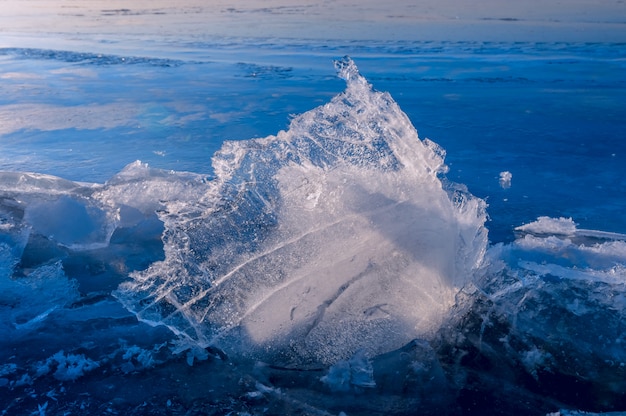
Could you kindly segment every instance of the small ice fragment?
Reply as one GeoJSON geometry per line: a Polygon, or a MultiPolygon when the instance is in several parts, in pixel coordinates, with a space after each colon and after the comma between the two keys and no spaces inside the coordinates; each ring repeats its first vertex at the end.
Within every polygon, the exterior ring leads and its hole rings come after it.
{"type": "Polygon", "coordinates": [[[189,366],[193,366],[194,360],[197,361],[203,361],[208,359],[208,353],[205,349],[195,346],[194,346],[187,352],[186,359],[187,363],[189,366]]]}
{"type": "Polygon", "coordinates": [[[17,370],[17,365],[13,363],[8,363],[10,364],[4,364],[0,365],[0,376],[10,375],[15,373],[17,370]]]}
{"type": "Polygon", "coordinates": [[[32,385],[33,381],[30,375],[26,373],[14,382],[14,387],[19,387],[27,385],[32,385]]]}
{"type": "Polygon", "coordinates": [[[321,378],[322,383],[326,384],[333,392],[345,392],[349,391],[353,388],[373,388],[377,385],[374,380],[372,364],[362,351],[358,351],[350,360],[344,361],[343,360],[330,367],[327,375],[321,378]]]}
{"type": "Polygon", "coordinates": [[[540,235],[561,235],[570,236],[575,234],[577,230],[576,228],[576,224],[571,217],[567,218],[561,217],[557,218],[553,218],[545,216],[540,216],[536,221],[514,228],[518,231],[540,235]]]}
{"type": "Polygon", "coordinates": [[[84,375],[85,373],[93,370],[99,366],[98,363],[86,357],[82,354],[65,354],[63,349],[45,361],[41,363],[37,369],[36,378],[48,374],[54,367],[57,370],[53,373],[53,377],[61,381],[73,381],[84,375]]]}
{"type": "Polygon", "coordinates": [[[337,363],[329,368],[328,374],[324,376],[319,380],[326,385],[334,392],[346,392],[350,390],[350,366],[348,362],[342,360],[337,363]]]}
{"type": "Polygon", "coordinates": [[[511,182],[512,176],[511,172],[507,171],[504,171],[499,173],[499,182],[500,186],[504,189],[507,189],[511,187],[511,182]]]}

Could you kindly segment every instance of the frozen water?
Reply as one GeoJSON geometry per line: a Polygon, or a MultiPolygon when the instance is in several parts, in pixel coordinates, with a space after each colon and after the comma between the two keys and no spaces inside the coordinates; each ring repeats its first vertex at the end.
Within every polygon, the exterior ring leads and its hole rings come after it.
{"type": "Polygon", "coordinates": [[[412,125],[388,94],[376,92],[358,72],[353,62],[347,58],[337,63],[339,75],[347,81],[347,90],[324,105],[294,118],[288,130],[264,139],[225,143],[212,162],[217,178],[194,193],[195,201],[169,201],[161,218],[165,224],[165,260],[133,275],[134,282],[123,283],[116,296],[142,320],[167,325],[184,340],[204,346],[217,346],[229,352],[236,352],[296,363],[305,361],[331,363],[351,357],[358,349],[373,355],[399,348],[414,338],[432,336],[444,320],[458,290],[469,280],[481,263],[486,244],[484,203],[449,184],[445,189],[437,175],[445,171],[441,148],[429,141],[420,141],[412,125]]]}
{"type": "Polygon", "coordinates": [[[255,51],[236,42],[139,43],[148,49],[115,54],[93,52],[118,46],[89,44],[90,52],[19,48],[2,49],[0,150],[0,250],[0,407],[8,414],[120,413],[138,414],[234,412],[324,414],[382,413],[469,414],[545,414],[563,408],[606,412],[626,409],[624,334],[626,259],[624,210],[623,129],[623,45],[388,42],[353,43],[294,41],[292,45],[268,40],[255,51]],[[346,89],[332,76],[329,61],[349,49],[374,86],[392,93],[377,92],[347,58],[336,65],[346,89]],[[420,140],[410,121],[438,141],[420,140]]]}

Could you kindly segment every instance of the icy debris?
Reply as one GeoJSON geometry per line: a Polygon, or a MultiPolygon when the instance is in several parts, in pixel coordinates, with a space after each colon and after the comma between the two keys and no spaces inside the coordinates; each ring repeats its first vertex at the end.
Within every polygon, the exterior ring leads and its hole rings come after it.
{"type": "Polygon", "coordinates": [[[0,387],[10,387],[10,388],[23,386],[26,385],[31,385],[33,381],[31,377],[28,373],[24,373],[20,376],[18,372],[18,366],[13,363],[6,364],[0,365],[0,387]]]}
{"type": "Polygon", "coordinates": [[[63,381],[73,381],[81,377],[86,373],[91,371],[99,367],[98,363],[86,357],[82,354],[65,354],[63,350],[61,350],[43,362],[37,367],[35,378],[40,377],[45,375],[54,370],[53,377],[58,380],[63,381]]]}
{"type": "Polygon", "coordinates": [[[259,400],[263,398],[264,398],[264,396],[261,392],[257,391],[251,391],[253,392],[248,392],[245,394],[245,398],[249,400],[259,400]]]}
{"type": "MultiPolygon", "coordinates": [[[[597,237],[592,238],[581,234],[578,228],[573,235],[527,234],[520,235],[512,244],[504,246],[495,246],[490,251],[489,257],[493,259],[492,264],[497,264],[498,259],[504,260],[513,269],[524,269],[525,280],[527,284],[530,276],[546,278],[555,281],[562,279],[584,281],[604,282],[611,284],[623,284],[626,280],[626,242],[621,240],[605,239],[597,237]]],[[[576,310],[581,305],[572,305],[576,310]]]]}
{"type": "Polygon", "coordinates": [[[348,56],[344,56],[343,58],[334,62],[335,68],[340,78],[346,80],[349,86],[352,83],[357,83],[363,85],[367,85],[367,81],[360,74],[356,65],[348,56]]]}
{"type": "Polygon", "coordinates": [[[196,361],[203,361],[207,360],[209,355],[206,349],[195,346],[188,351],[187,350],[186,358],[187,364],[192,367],[194,363],[194,359],[196,361]]]}
{"type": "Polygon", "coordinates": [[[168,343],[155,344],[152,348],[148,349],[140,347],[137,345],[128,345],[124,339],[119,339],[120,348],[107,356],[107,358],[115,361],[114,367],[119,369],[126,374],[151,368],[163,362],[164,357],[169,354],[162,352],[167,349],[168,343]]]}
{"type": "Polygon", "coordinates": [[[499,174],[499,182],[500,186],[504,189],[507,189],[511,187],[512,174],[508,171],[504,171],[499,174]]]}
{"type": "Polygon", "coordinates": [[[128,361],[121,366],[122,370],[126,373],[141,369],[148,368],[152,367],[155,363],[152,351],[147,350],[135,345],[133,345],[126,350],[122,357],[122,358],[128,361]]]}
{"type": "Polygon", "coordinates": [[[29,271],[28,275],[16,279],[0,276],[0,323],[0,327],[5,326],[12,329],[23,331],[35,329],[45,322],[49,315],[58,309],[69,305],[79,297],[76,281],[67,277],[64,272],[62,263],[58,261],[51,264],[46,264],[29,271]]]}
{"type": "Polygon", "coordinates": [[[31,377],[28,373],[24,373],[20,378],[15,381],[14,386],[18,387],[26,385],[32,385],[33,381],[31,377]]]}
{"type": "MultiPolygon", "coordinates": [[[[281,396],[281,390],[276,388],[270,387],[258,381],[254,381],[254,390],[248,392],[243,396],[247,401],[256,402],[264,400],[267,396],[276,395],[281,396]]],[[[247,380],[241,379],[239,384],[246,384],[247,380]]]]}
{"type": "Polygon", "coordinates": [[[321,381],[330,388],[333,392],[346,392],[356,388],[373,388],[377,385],[374,380],[372,363],[365,355],[364,351],[359,351],[349,360],[343,360],[330,367],[328,374],[322,377],[321,381]]]}
{"type": "Polygon", "coordinates": [[[13,363],[8,363],[10,364],[4,364],[0,365],[0,377],[1,377],[13,374],[17,371],[17,365],[13,363]]]}
{"type": "Polygon", "coordinates": [[[558,218],[553,218],[545,216],[541,216],[535,221],[515,228],[515,230],[534,234],[542,235],[551,234],[568,236],[576,234],[576,224],[571,217],[567,218],[562,217],[558,218]]]}

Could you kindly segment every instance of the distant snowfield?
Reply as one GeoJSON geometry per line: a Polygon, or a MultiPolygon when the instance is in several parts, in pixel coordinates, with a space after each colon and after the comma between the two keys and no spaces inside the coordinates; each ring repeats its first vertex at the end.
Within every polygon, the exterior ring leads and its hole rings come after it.
{"type": "MultiPolygon", "coordinates": [[[[348,1],[274,0],[207,1],[199,0],[179,0],[174,4],[170,0],[100,1],[66,0],[4,0],[0,9],[0,47],[13,46],[17,41],[22,46],[29,41],[24,35],[56,34],[65,39],[86,34],[95,35],[147,36],[151,38],[266,37],[310,39],[456,41],[626,42],[626,2],[622,0],[578,0],[556,1],[528,0],[524,1],[498,0],[465,1],[453,0],[431,0],[416,2],[412,0],[396,0],[384,2],[377,0],[348,1]]],[[[38,42],[47,42],[39,38],[38,42]]]]}

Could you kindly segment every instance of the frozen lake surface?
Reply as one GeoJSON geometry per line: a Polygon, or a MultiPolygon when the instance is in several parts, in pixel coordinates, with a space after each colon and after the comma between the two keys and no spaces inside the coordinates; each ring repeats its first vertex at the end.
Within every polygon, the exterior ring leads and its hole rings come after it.
{"type": "MultiPolygon", "coordinates": [[[[240,14],[248,24],[260,15],[295,26],[304,6],[315,20],[327,15],[310,5],[254,9],[251,1],[231,10],[225,6],[210,35],[201,35],[199,17],[184,19],[182,10],[207,18],[207,9],[166,9],[155,3],[151,13],[112,7],[97,11],[67,2],[79,33],[32,26],[42,8],[25,11],[31,26],[10,19],[0,47],[0,413],[5,414],[382,414],[534,414],[625,411],[626,165],[625,44],[607,41],[590,43],[574,39],[545,42],[514,39],[526,21],[539,22],[525,10],[483,16],[480,8],[465,16],[486,31],[510,23],[514,29],[506,41],[442,39],[435,34],[448,24],[458,29],[442,4],[428,42],[388,35],[391,16],[362,15],[374,27],[387,27],[367,41],[354,36],[354,21],[329,40],[321,36],[223,36],[229,16],[240,14]],[[160,36],[151,31],[167,13],[175,20],[160,36]],[[118,22],[126,33],[102,33],[103,22],[118,22]],[[187,20],[196,36],[174,34],[187,20]],[[144,33],[122,20],[145,19],[144,33]]],[[[578,4],[561,23],[544,23],[558,33],[577,21],[578,4]]],[[[623,24],[587,14],[587,29],[623,24]]],[[[406,3],[397,13],[419,20],[406,3]]]]}

